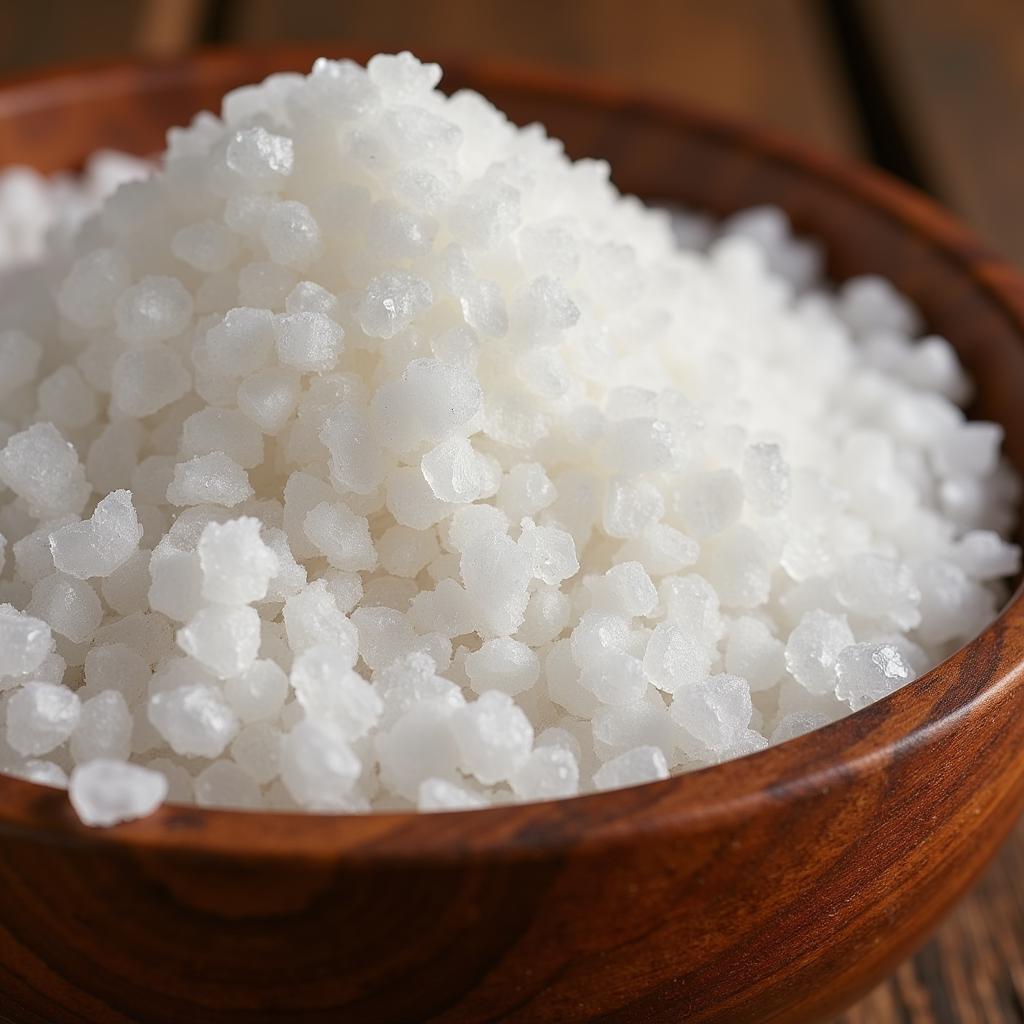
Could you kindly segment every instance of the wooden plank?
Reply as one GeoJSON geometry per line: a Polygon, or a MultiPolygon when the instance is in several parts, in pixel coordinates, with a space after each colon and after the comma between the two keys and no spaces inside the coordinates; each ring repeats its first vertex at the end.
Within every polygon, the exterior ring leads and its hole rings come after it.
{"type": "Polygon", "coordinates": [[[172,56],[183,52],[199,40],[206,0],[25,0],[11,0],[0,4],[0,73],[14,73],[64,61],[139,56],[172,56]]]}
{"type": "Polygon", "coordinates": [[[425,52],[458,52],[508,60],[530,61],[601,75],[763,123],[842,153],[859,150],[858,133],[841,77],[834,64],[818,6],[808,0],[696,0],[684,4],[669,0],[560,0],[518,0],[514,7],[503,0],[402,0],[355,0],[342,4],[328,0],[245,0],[236,4],[227,25],[230,38],[248,41],[318,39],[365,42],[381,49],[408,48],[425,52]]]}
{"type": "Polygon", "coordinates": [[[160,58],[180,55],[202,40],[202,31],[207,8],[206,0],[148,0],[141,15],[136,41],[137,52],[145,56],[160,58]]]}
{"type": "Polygon", "coordinates": [[[886,78],[924,172],[941,198],[965,216],[987,240],[1016,261],[1024,263],[1024,77],[1024,8],[1018,0],[861,0],[867,28],[885,62],[886,78]]]}
{"type": "Polygon", "coordinates": [[[1024,1018],[1024,824],[1023,820],[983,879],[957,907],[928,944],[865,1000],[836,1020],[835,1024],[1019,1024],[1024,1018]]]}

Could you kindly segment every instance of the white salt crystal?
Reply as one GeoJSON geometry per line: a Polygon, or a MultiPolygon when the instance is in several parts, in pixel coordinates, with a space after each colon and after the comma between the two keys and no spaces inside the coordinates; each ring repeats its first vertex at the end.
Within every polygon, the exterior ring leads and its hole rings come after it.
{"type": "Polygon", "coordinates": [[[412,359],[398,381],[392,381],[379,388],[373,400],[373,409],[381,425],[381,435],[386,445],[398,451],[408,450],[425,441],[437,442],[448,438],[463,430],[482,407],[482,392],[478,380],[461,367],[448,365],[435,359],[412,359]]]}
{"type": "Polygon", "coordinates": [[[134,554],[142,537],[142,529],[132,502],[131,492],[119,490],[110,493],[98,503],[89,520],[64,526],[52,533],[49,541],[55,567],[62,573],[81,579],[110,576],[134,554]]]}
{"type": "Polygon", "coordinates": [[[377,557],[367,519],[354,513],[341,502],[322,502],[309,511],[303,522],[303,529],[308,539],[336,568],[348,571],[371,570],[376,567],[377,557]]]}
{"type": "Polygon", "coordinates": [[[63,789],[68,787],[68,775],[61,766],[51,761],[35,759],[28,759],[5,768],[5,773],[40,785],[63,789]]]}
{"type": "Polygon", "coordinates": [[[340,326],[324,314],[313,312],[299,312],[276,317],[274,324],[278,360],[284,365],[293,367],[302,372],[323,372],[334,366],[343,350],[344,331],[340,326]]]}
{"type": "Polygon", "coordinates": [[[760,515],[773,515],[781,511],[788,502],[790,490],[790,470],[778,445],[771,443],[758,443],[748,447],[744,453],[743,468],[743,481],[745,498],[760,515]]]}
{"type": "Polygon", "coordinates": [[[739,478],[731,469],[705,471],[685,477],[674,494],[673,512],[685,532],[700,540],[721,532],[737,520],[743,505],[743,489],[739,478]]]}
{"type": "Polygon", "coordinates": [[[643,657],[643,668],[646,675],[658,688],[668,693],[675,693],[679,688],[697,686],[709,676],[712,660],[711,651],[704,643],[690,635],[683,627],[670,623],[661,623],[656,626],[649,639],[643,657]]]}
{"type": "Polygon", "coordinates": [[[836,660],[842,650],[854,643],[854,636],[848,625],[845,617],[818,610],[805,613],[799,624],[790,634],[785,649],[785,660],[787,669],[800,684],[812,694],[830,693],[835,687],[836,660]]]}
{"type": "Polygon", "coordinates": [[[637,537],[650,527],[658,523],[665,513],[665,501],[659,489],[649,482],[614,477],[609,483],[605,496],[602,517],[603,528],[609,536],[624,538],[637,537]]]}
{"type": "Polygon", "coordinates": [[[345,810],[348,806],[348,798],[361,770],[361,762],[341,735],[326,723],[303,719],[282,739],[280,759],[282,779],[289,792],[298,804],[310,810],[325,811],[345,810]]]}
{"type": "Polygon", "coordinates": [[[227,702],[243,722],[254,722],[274,719],[280,712],[288,695],[289,687],[288,677],[277,663],[268,659],[261,659],[253,662],[243,674],[228,679],[224,685],[224,695],[227,702]]]}
{"type": "Polygon", "coordinates": [[[429,283],[402,271],[391,271],[370,280],[356,314],[360,327],[368,336],[389,339],[408,326],[419,315],[429,309],[433,302],[433,294],[429,283]]]}
{"type": "Polygon", "coordinates": [[[1004,436],[1003,427],[993,423],[974,422],[961,424],[954,429],[942,435],[933,442],[932,461],[938,473],[942,478],[988,476],[993,472],[998,462],[999,452],[1004,436]]]}
{"type": "Polygon", "coordinates": [[[468,543],[462,553],[460,565],[464,586],[471,602],[477,609],[480,634],[488,636],[507,635],[515,631],[522,622],[529,599],[529,581],[533,571],[534,557],[506,536],[485,536],[468,543]]]}
{"type": "Polygon", "coordinates": [[[389,473],[386,483],[386,506],[398,524],[419,530],[425,530],[439,522],[451,511],[451,504],[440,499],[436,496],[419,468],[401,467],[389,473]]]}
{"type": "Polygon", "coordinates": [[[475,451],[467,439],[460,438],[440,443],[421,459],[421,468],[423,475],[435,497],[444,502],[467,503],[494,496],[498,489],[501,475],[499,466],[496,461],[475,451]]]}
{"type": "Polygon", "coordinates": [[[270,261],[255,261],[247,264],[239,271],[237,293],[238,301],[245,307],[280,311],[283,307],[287,296],[299,281],[295,271],[270,261]]]}
{"type": "Polygon", "coordinates": [[[723,665],[728,673],[746,679],[752,691],[757,692],[770,689],[777,683],[786,669],[784,644],[774,636],[764,622],[751,616],[743,616],[728,622],[723,665]]]}
{"type": "Polygon", "coordinates": [[[279,572],[278,556],[262,541],[260,520],[250,517],[242,517],[222,524],[212,522],[204,528],[196,550],[202,576],[201,593],[206,600],[220,604],[231,605],[249,604],[263,600],[266,596],[270,582],[279,572]]]}
{"type": "Polygon", "coordinates": [[[247,810],[261,807],[262,797],[259,784],[236,764],[227,760],[218,760],[197,775],[194,781],[194,792],[196,803],[201,806],[214,806],[223,808],[247,810]]]}
{"type": "Polygon", "coordinates": [[[542,800],[557,799],[576,795],[579,787],[579,767],[574,753],[557,746],[542,746],[533,750],[529,757],[510,778],[510,784],[516,795],[525,800],[542,800]]]}
{"type": "Polygon", "coordinates": [[[107,689],[81,703],[79,719],[71,738],[70,748],[72,757],[77,765],[100,758],[127,762],[131,753],[132,719],[124,694],[114,689],[107,689]]]}
{"type": "Polygon", "coordinates": [[[35,340],[22,330],[8,329],[0,331],[0,400],[7,398],[20,388],[34,380],[37,374],[42,354],[42,348],[35,340]]]}
{"type": "Polygon", "coordinates": [[[841,287],[837,312],[855,333],[866,333],[873,331],[890,330],[900,335],[916,335],[919,324],[919,316],[909,301],[901,295],[889,281],[877,275],[864,275],[847,280],[841,287]]]}
{"type": "Polygon", "coordinates": [[[18,611],[8,604],[1,604],[0,609],[0,676],[15,676],[28,674],[36,670],[53,649],[53,639],[49,625],[44,621],[18,611]]]}
{"type": "Polygon", "coordinates": [[[60,434],[52,424],[35,425],[10,437],[0,453],[0,482],[5,484],[28,504],[40,518],[54,517],[68,513],[80,514],[91,491],[74,448],[60,434]]]}
{"type": "Polygon", "coordinates": [[[59,368],[41,381],[37,391],[40,416],[65,432],[80,430],[92,423],[97,417],[99,406],[97,395],[78,369],[69,365],[59,368]]]}
{"type": "Polygon", "coordinates": [[[919,608],[920,594],[909,566],[891,559],[865,553],[855,556],[835,577],[834,590],[839,603],[851,613],[867,618],[881,618],[903,631],[917,626],[921,619],[919,608]]]}
{"type": "Polygon", "coordinates": [[[352,622],[341,612],[333,595],[324,580],[316,580],[285,601],[283,615],[290,646],[296,652],[317,644],[326,643],[344,647],[352,652],[352,664],[354,664],[359,641],[358,633],[352,622]]]}
{"type": "Polygon", "coordinates": [[[940,558],[931,558],[915,567],[915,581],[920,591],[920,606],[921,622],[918,628],[918,635],[926,644],[937,644],[974,634],[977,621],[984,616],[983,611],[979,616],[984,600],[983,593],[959,566],[940,558]]]}
{"type": "Polygon", "coordinates": [[[180,451],[183,456],[190,457],[206,455],[221,451],[245,469],[254,468],[263,462],[264,446],[260,431],[244,414],[236,410],[208,408],[195,413],[187,418],[183,424],[180,451]]]}
{"type": "Polygon", "coordinates": [[[708,677],[701,686],[687,686],[675,691],[671,708],[672,719],[688,734],[711,751],[724,753],[740,740],[751,722],[752,706],[749,686],[745,680],[736,676],[722,674],[708,677]]]}
{"type": "Polygon", "coordinates": [[[274,367],[252,372],[239,385],[237,396],[239,408],[264,434],[275,435],[286,425],[296,408],[300,391],[300,377],[296,371],[282,367],[274,367]]]}
{"type": "Polygon", "coordinates": [[[579,570],[579,564],[575,542],[570,534],[556,527],[544,527],[524,528],[517,547],[528,557],[531,575],[550,585],[556,585],[574,576],[579,570]]]}
{"type": "Polygon", "coordinates": [[[418,790],[416,803],[419,810],[430,812],[469,810],[487,806],[487,800],[464,787],[442,778],[428,778],[421,782],[418,790]]]}
{"type": "Polygon", "coordinates": [[[517,638],[532,647],[542,647],[559,636],[568,624],[571,616],[571,600],[559,590],[551,586],[542,586],[532,590],[523,621],[516,633],[517,638]]]}
{"type": "Polygon", "coordinates": [[[208,372],[233,377],[242,377],[260,370],[269,361],[275,347],[274,318],[268,309],[244,307],[229,309],[220,321],[209,328],[193,350],[193,360],[208,372]]]}
{"type": "Polygon", "coordinates": [[[303,269],[320,257],[324,248],[319,226],[306,204],[293,200],[272,203],[264,216],[261,229],[261,238],[271,259],[276,263],[292,268],[303,269]]]}
{"type": "Polygon", "coordinates": [[[148,719],[174,751],[181,756],[215,758],[221,754],[237,733],[239,725],[236,715],[224,701],[218,689],[212,686],[187,685],[153,695],[148,702],[148,719]]]}
{"type": "Polygon", "coordinates": [[[137,765],[109,759],[96,759],[76,767],[70,778],[69,796],[76,813],[84,824],[100,827],[106,827],[148,816],[161,804],[167,795],[168,783],[162,774],[137,765]]]}
{"type": "Polygon", "coordinates": [[[387,731],[378,733],[375,739],[375,750],[379,760],[382,780],[386,786],[407,800],[415,800],[421,783],[428,778],[442,778],[453,782],[458,778],[457,771],[460,755],[453,730],[453,718],[454,710],[448,701],[428,698],[420,701],[403,713],[387,731]]]}
{"type": "Polygon", "coordinates": [[[207,273],[215,273],[229,267],[238,253],[237,239],[226,226],[211,220],[205,220],[185,226],[177,232],[172,240],[171,249],[175,256],[195,269],[207,273]]]}
{"type": "Polygon", "coordinates": [[[179,622],[188,621],[199,609],[203,600],[202,594],[203,576],[198,554],[178,548],[169,537],[165,537],[153,552],[150,560],[149,571],[151,581],[147,597],[151,609],[179,622]]]}
{"type": "Polygon", "coordinates": [[[231,744],[230,753],[235,763],[258,785],[266,785],[278,777],[280,770],[280,753],[282,734],[277,727],[264,721],[244,726],[231,744]]]}
{"type": "Polygon", "coordinates": [[[771,734],[770,740],[772,744],[778,744],[808,733],[829,723],[829,719],[823,714],[812,711],[792,712],[782,717],[771,734]]]}
{"type": "Polygon", "coordinates": [[[167,499],[173,506],[184,506],[208,503],[233,508],[254,494],[244,469],[228,456],[219,451],[176,464],[172,481],[167,490],[167,499]]]}
{"type": "Polygon", "coordinates": [[[56,298],[61,314],[77,326],[88,329],[106,327],[113,323],[115,303],[130,284],[131,268],[124,255],[115,249],[99,248],[85,254],[77,259],[59,287],[56,298]]]}
{"type": "Polygon", "coordinates": [[[967,533],[957,541],[950,559],[975,580],[993,580],[1015,575],[1020,571],[1021,555],[1019,548],[1005,541],[993,530],[974,530],[967,533]]]}
{"type": "Polygon", "coordinates": [[[739,523],[715,537],[706,550],[703,564],[706,577],[715,589],[723,606],[735,608],[755,608],[765,603],[769,597],[772,571],[774,567],[771,549],[760,534],[750,527],[739,523]]]}
{"type": "Polygon", "coordinates": [[[81,704],[76,694],[64,685],[39,681],[24,683],[8,700],[6,711],[6,742],[21,755],[30,756],[48,753],[66,741],[80,722],[81,704]]]}
{"type": "Polygon", "coordinates": [[[60,573],[54,573],[35,584],[28,610],[31,614],[44,621],[57,633],[75,643],[87,641],[95,635],[103,617],[102,603],[93,588],[85,581],[66,576],[60,573]]]}
{"type": "Polygon", "coordinates": [[[468,655],[465,660],[465,669],[475,692],[481,694],[488,690],[499,690],[511,696],[530,689],[536,683],[540,673],[540,663],[536,654],[525,644],[511,638],[504,637],[486,641],[479,650],[468,655]]]}
{"type": "Polygon", "coordinates": [[[376,549],[383,568],[393,575],[413,578],[438,555],[439,549],[436,534],[432,531],[416,531],[404,526],[397,525],[387,529],[377,542],[376,549]]]}
{"type": "Polygon", "coordinates": [[[337,297],[322,286],[312,281],[300,281],[289,294],[285,302],[286,312],[290,314],[303,313],[315,313],[323,315],[333,320],[337,320],[340,308],[337,297]]]}
{"type": "Polygon", "coordinates": [[[114,307],[117,336],[130,345],[143,346],[174,338],[184,332],[191,322],[193,311],[192,297],[178,279],[166,276],[152,275],[144,278],[121,293],[114,307]]]}
{"type": "Polygon", "coordinates": [[[452,727],[460,758],[460,767],[487,786],[508,779],[525,763],[531,752],[534,733],[529,720],[506,693],[491,689],[455,713],[452,720],[452,727]]]}
{"type": "Polygon", "coordinates": [[[192,378],[178,355],[164,346],[155,345],[145,349],[124,351],[117,359],[112,370],[111,394],[117,409],[125,415],[140,418],[151,416],[188,393],[192,378]]]}
{"type": "Polygon", "coordinates": [[[307,716],[318,721],[328,721],[346,740],[354,741],[369,733],[381,716],[382,706],[380,699],[373,687],[352,670],[352,653],[350,647],[320,644],[306,649],[296,658],[291,671],[291,684],[307,716]]]}
{"type": "Polygon", "coordinates": [[[691,635],[707,644],[716,644],[724,630],[717,593],[708,581],[698,574],[692,573],[685,576],[668,576],[659,585],[659,594],[667,621],[679,624],[691,635]]]}
{"type": "Polygon", "coordinates": [[[618,554],[619,559],[637,561],[653,576],[660,576],[678,572],[696,563],[700,555],[700,546],[694,540],[675,528],[662,523],[657,523],[647,527],[640,535],[622,546],[618,554]]]}
{"type": "Polygon", "coordinates": [[[604,763],[593,776],[594,786],[599,790],[613,790],[668,778],[668,769],[664,754],[659,748],[651,746],[641,746],[628,751],[604,763]]]}
{"type": "Polygon", "coordinates": [[[109,689],[120,692],[128,704],[135,706],[146,691],[151,674],[146,660],[135,650],[122,643],[113,643],[94,647],[87,653],[84,664],[84,674],[87,687],[91,692],[99,693],[109,689]]]}
{"type": "Polygon", "coordinates": [[[623,562],[611,568],[600,577],[590,577],[584,582],[591,595],[591,607],[596,610],[607,611],[629,618],[651,615],[659,603],[658,593],[648,574],[638,562],[623,562]]]}
{"type": "Polygon", "coordinates": [[[838,655],[835,665],[836,684],[835,691],[837,696],[848,703],[853,710],[858,710],[882,698],[912,679],[914,674],[905,663],[896,648],[890,644],[860,643],[847,647],[838,655]]]}
{"type": "Polygon", "coordinates": [[[177,632],[177,642],[181,650],[201,663],[221,680],[242,674],[251,666],[258,653],[260,641],[260,622],[258,613],[254,609],[244,606],[211,605],[200,609],[187,624],[177,632]]]}
{"type": "Polygon", "coordinates": [[[286,136],[273,134],[262,127],[258,126],[235,132],[226,149],[225,158],[226,165],[243,179],[249,188],[274,190],[282,186],[294,167],[294,148],[292,140],[286,136]]]}

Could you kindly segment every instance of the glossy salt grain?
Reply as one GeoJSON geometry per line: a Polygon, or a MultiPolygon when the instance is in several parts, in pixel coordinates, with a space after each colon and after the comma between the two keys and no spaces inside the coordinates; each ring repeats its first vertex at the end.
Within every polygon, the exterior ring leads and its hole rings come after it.
{"type": "Polygon", "coordinates": [[[68,795],[78,816],[87,825],[106,827],[146,816],[158,807],[167,794],[168,785],[164,775],[139,766],[115,760],[96,759],[76,768],[71,777],[68,795]]]}

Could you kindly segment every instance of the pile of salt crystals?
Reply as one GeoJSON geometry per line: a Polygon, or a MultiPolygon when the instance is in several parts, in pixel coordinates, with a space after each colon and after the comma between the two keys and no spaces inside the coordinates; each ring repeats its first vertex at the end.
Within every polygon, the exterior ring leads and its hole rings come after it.
{"type": "Polygon", "coordinates": [[[152,164],[123,153],[103,150],[92,154],[80,175],[59,174],[48,179],[30,167],[19,166],[0,170],[0,271],[41,260],[45,255],[48,243],[57,246],[66,244],[83,222],[121,184],[147,177],[152,171],[152,164]]]}
{"type": "Polygon", "coordinates": [[[0,766],[23,777],[68,788],[81,819],[100,826],[148,813],[164,799],[230,807],[342,811],[467,808],[631,785],[746,754],[829,722],[884,696],[947,655],[992,619],[1020,553],[1000,537],[1012,526],[1019,482],[1000,457],[1000,427],[964,420],[965,378],[946,340],[921,336],[918,312],[883,279],[857,278],[833,292],[821,280],[817,247],[793,237],[779,210],[751,210],[717,228],[621,197],[602,162],[570,162],[537,125],[519,131],[477,94],[435,92],[441,69],[403,54],[356,64],[318,60],[311,75],[282,74],[225,96],[222,113],[170,132],[162,168],[151,180],[122,187],[64,248],[52,245],[29,301],[5,305],[0,343],[0,526],[7,558],[0,582],[0,766]]]}

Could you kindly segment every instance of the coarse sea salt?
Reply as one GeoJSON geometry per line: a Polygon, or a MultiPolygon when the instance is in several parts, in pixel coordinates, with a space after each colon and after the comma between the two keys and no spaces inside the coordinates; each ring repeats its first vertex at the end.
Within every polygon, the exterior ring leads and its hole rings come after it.
{"type": "Polygon", "coordinates": [[[714,225],[687,212],[647,208],[617,192],[602,161],[571,162],[537,127],[520,130],[478,95],[437,91],[440,69],[402,53],[357,64],[319,60],[309,76],[280,76],[226,95],[221,112],[171,132],[159,169],[121,155],[98,155],[78,182],[14,168],[0,177],[0,444],[0,702],[5,772],[64,787],[83,822],[103,827],[151,813],[164,799],[224,807],[354,813],[383,809],[458,810],[637,785],[756,751],[826,724],[884,697],[951,653],[993,618],[1021,561],[1011,542],[1020,482],[1000,453],[1001,428],[965,420],[969,384],[948,341],[928,334],[914,305],[878,276],[826,283],[818,243],[794,236],[782,211],[765,206],[714,225]]]}

